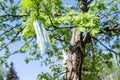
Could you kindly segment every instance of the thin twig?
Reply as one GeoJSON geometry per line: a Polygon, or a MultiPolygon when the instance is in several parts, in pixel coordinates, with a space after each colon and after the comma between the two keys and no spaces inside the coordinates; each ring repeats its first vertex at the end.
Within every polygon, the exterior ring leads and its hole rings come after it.
{"type": "Polygon", "coordinates": [[[1,2],[0,5],[3,11],[7,14],[8,14],[6,10],[5,9],[5,8],[2,4],[1,2]]]}
{"type": "Polygon", "coordinates": [[[2,23],[11,19],[12,19],[10,16],[9,18],[2,20],[0,23],[2,23]]]}
{"type": "Polygon", "coordinates": [[[97,40],[101,40],[105,35],[104,34],[97,40]]]}

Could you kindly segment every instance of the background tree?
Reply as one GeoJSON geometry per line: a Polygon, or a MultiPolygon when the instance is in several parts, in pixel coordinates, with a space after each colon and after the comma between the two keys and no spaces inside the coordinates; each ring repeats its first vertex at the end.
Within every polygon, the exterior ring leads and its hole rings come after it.
{"type": "Polygon", "coordinates": [[[9,56],[19,53],[24,53],[28,52],[31,57],[33,58],[25,58],[26,62],[29,62],[29,60],[38,60],[42,58],[41,64],[42,63],[46,63],[44,64],[48,65],[51,70],[50,72],[46,73],[41,73],[38,77],[38,79],[54,79],[52,80],[58,79],[56,80],[66,79],[66,73],[69,74],[68,77],[70,79],[75,80],[75,78],[79,78],[78,80],[83,77],[83,80],[92,80],[96,79],[101,78],[100,73],[101,73],[105,70],[104,67],[111,68],[113,67],[113,59],[114,59],[118,62],[114,64],[118,66],[116,67],[119,67],[119,55],[120,51],[118,51],[120,47],[119,40],[120,42],[119,32],[120,34],[119,18],[120,20],[119,0],[109,0],[111,1],[103,0],[76,0],[77,5],[71,5],[65,4],[60,0],[25,0],[14,2],[14,0],[0,0],[0,27],[0,45],[0,51],[4,51],[3,55],[0,59],[1,63],[5,62],[9,56]],[[45,26],[46,29],[49,33],[49,37],[50,37],[54,52],[49,52],[45,54],[40,54],[39,50],[36,43],[36,36],[34,31],[33,24],[32,23],[37,19],[38,19],[42,21],[45,26]],[[62,69],[61,60],[63,59],[61,50],[65,50],[68,54],[68,65],[72,65],[74,67],[68,67],[68,71],[66,71],[63,67],[62,69]],[[14,45],[17,42],[22,42],[24,46],[20,46],[20,48],[15,50],[16,51],[10,50],[10,45],[14,45]],[[73,37],[72,34],[76,34],[73,37]]]}
{"type": "Polygon", "coordinates": [[[15,70],[14,67],[13,63],[11,62],[9,69],[9,70],[6,76],[6,80],[19,80],[19,79],[15,70]]]}

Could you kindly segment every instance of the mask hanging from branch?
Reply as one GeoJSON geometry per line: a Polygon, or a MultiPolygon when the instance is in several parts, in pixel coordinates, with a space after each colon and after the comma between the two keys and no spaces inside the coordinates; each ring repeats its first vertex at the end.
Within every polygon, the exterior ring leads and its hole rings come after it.
{"type": "Polygon", "coordinates": [[[33,24],[34,26],[37,39],[37,43],[39,47],[41,54],[43,54],[51,50],[52,50],[52,46],[47,32],[44,27],[44,24],[40,21],[35,21],[33,24]]]}

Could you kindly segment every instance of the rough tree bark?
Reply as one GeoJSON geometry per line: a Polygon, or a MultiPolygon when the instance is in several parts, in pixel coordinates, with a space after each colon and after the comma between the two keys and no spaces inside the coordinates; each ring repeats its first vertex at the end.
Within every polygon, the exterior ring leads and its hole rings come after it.
{"type": "MultiPolygon", "coordinates": [[[[82,32],[78,33],[77,29],[75,29],[72,34],[72,37],[70,43],[70,49],[68,53],[67,66],[67,80],[82,80],[81,75],[82,67],[83,59],[83,55],[85,51],[86,40],[84,39],[88,39],[84,37],[82,32]]],[[[84,12],[83,13],[88,11],[88,7],[87,7],[89,2],[93,0],[87,1],[89,0],[78,0],[79,8],[80,8],[80,12],[84,12]]]]}

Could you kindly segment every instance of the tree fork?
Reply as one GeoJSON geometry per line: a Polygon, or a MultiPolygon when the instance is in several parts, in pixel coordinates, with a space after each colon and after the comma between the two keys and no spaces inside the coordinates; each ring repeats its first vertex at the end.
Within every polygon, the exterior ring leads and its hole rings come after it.
{"type": "MultiPolygon", "coordinates": [[[[85,51],[86,40],[84,40],[83,33],[82,32],[78,33],[77,29],[75,29],[72,34],[72,37],[70,43],[70,48],[68,53],[67,66],[67,80],[82,80],[81,76],[82,68],[83,59],[83,55],[85,51]]],[[[78,0],[79,7],[81,12],[83,12],[83,13],[88,11],[88,6],[87,8],[88,4],[88,1],[86,0],[78,0]]]]}

